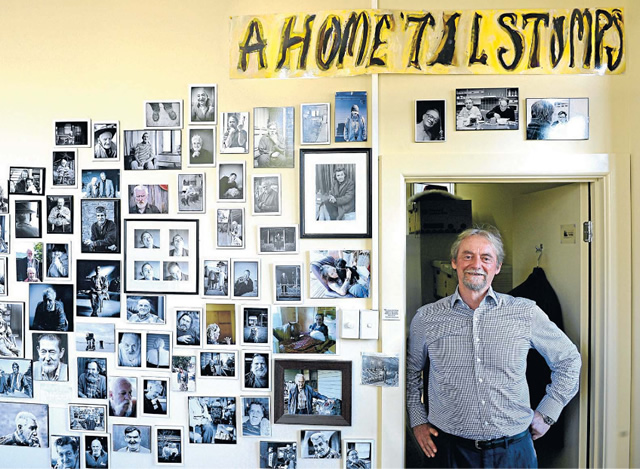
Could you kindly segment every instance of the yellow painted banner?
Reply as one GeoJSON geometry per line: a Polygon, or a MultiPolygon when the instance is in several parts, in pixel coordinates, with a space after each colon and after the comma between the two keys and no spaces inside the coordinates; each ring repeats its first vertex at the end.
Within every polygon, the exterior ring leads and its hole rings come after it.
{"type": "Polygon", "coordinates": [[[577,8],[573,9],[429,11],[380,10],[376,9],[325,11],[321,12],[231,17],[230,74],[232,78],[279,78],[344,76],[377,73],[446,74],[620,74],[626,67],[625,51],[624,12],[622,8],[577,8]]]}

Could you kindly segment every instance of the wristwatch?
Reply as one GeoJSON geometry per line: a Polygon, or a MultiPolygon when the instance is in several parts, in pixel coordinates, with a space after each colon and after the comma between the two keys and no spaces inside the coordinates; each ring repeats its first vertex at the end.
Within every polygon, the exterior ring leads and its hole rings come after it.
{"type": "Polygon", "coordinates": [[[551,426],[552,425],[556,423],[555,420],[548,416],[538,411],[542,417],[543,420],[546,424],[551,426]]]}

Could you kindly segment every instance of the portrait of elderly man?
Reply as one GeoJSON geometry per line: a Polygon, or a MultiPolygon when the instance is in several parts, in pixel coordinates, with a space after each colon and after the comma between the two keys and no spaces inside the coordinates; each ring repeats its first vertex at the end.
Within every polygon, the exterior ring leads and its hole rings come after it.
{"type": "Polygon", "coordinates": [[[92,312],[91,317],[97,317],[102,315],[104,301],[109,299],[109,283],[107,277],[102,272],[101,266],[97,265],[93,274],[88,277],[91,287],[89,292],[92,312]]]}
{"type": "Polygon", "coordinates": [[[178,233],[173,236],[171,240],[171,248],[169,251],[169,256],[174,257],[189,256],[189,250],[185,248],[185,243],[184,239],[182,235],[178,233]]]}
{"type": "Polygon", "coordinates": [[[317,194],[316,215],[316,220],[355,220],[356,215],[355,211],[356,201],[356,186],[351,174],[355,168],[355,165],[348,165],[350,171],[348,172],[347,166],[341,165],[318,165],[317,170],[321,176],[326,176],[327,170],[332,170],[332,175],[328,189],[320,186],[317,194]]]}
{"type": "Polygon", "coordinates": [[[69,323],[65,312],[63,303],[56,299],[57,295],[56,291],[51,287],[47,287],[42,293],[42,300],[36,305],[35,312],[32,322],[31,330],[58,331],[67,331],[69,328],[69,323]]]}
{"type": "Polygon", "coordinates": [[[178,311],[177,315],[176,334],[176,341],[178,345],[200,346],[200,332],[199,321],[197,316],[197,312],[187,311],[178,311]]]}
{"type": "Polygon", "coordinates": [[[149,300],[145,298],[141,298],[136,301],[135,312],[132,308],[127,311],[131,314],[128,319],[129,322],[138,323],[149,323],[153,324],[164,323],[164,321],[154,312],[151,304],[149,300]]]}
{"type": "Polygon", "coordinates": [[[101,366],[97,360],[90,359],[85,362],[85,370],[78,378],[78,397],[82,398],[101,399],[107,399],[107,389],[106,378],[101,373],[101,366]]]}
{"type": "Polygon", "coordinates": [[[507,119],[510,121],[516,121],[515,110],[509,107],[509,102],[507,98],[503,97],[499,99],[499,104],[495,106],[490,110],[486,114],[486,119],[498,119],[502,118],[507,119]]]}
{"type": "MultiPolygon", "coordinates": [[[[59,196],[56,200],[56,204],[50,211],[47,219],[48,225],[48,233],[72,233],[72,219],[70,207],[65,206],[65,199],[59,196]]],[[[54,199],[49,196],[48,200],[54,199]]]]}
{"type": "Polygon", "coordinates": [[[33,369],[33,376],[35,381],[68,381],[68,373],[67,364],[63,363],[65,353],[65,349],[62,344],[62,335],[58,334],[42,334],[38,336],[34,336],[34,340],[36,341],[37,361],[34,360],[33,369]]]}
{"type": "Polygon", "coordinates": [[[248,152],[248,135],[240,121],[239,113],[226,113],[226,125],[223,137],[222,138],[222,153],[235,152],[245,153],[248,152]]]}
{"type": "MultiPolygon", "coordinates": [[[[109,461],[108,454],[103,448],[103,444],[97,437],[90,442],[90,449],[86,451],[85,456],[85,466],[88,468],[109,468],[109,461]]],[[[87,442],[89,439],[87,437],[87,442]]]]}
{"type": "Polygon", "coordinates": [[[255,150],[254,163],[254,167],[280,167],[285,165],[287,161],[286,148],[285,143],[280,136],[278,126],[276,122],[271,120],[267,122],[267,133],[261,137],[255,150]]]}
{"type": "Polygon", "coordinates": [[[133,170],[151,170],[156,169],[154,162],[155,156],[152,144],[150,142],[149,132],[144,132],[141,137],[141,142],[138,143],[133,150],[133,159],[130,164],[130,168],[133,170]]]}
{"type": "Polygon", "coordinates": [[[125,367],[141,367],[141,333],[123,332],[120,335],[120,339],[118,347],[118,365],[125,367]]]}
{"type": "Polygon", "coordinates": [[[358,452],[355,448],[352,448],[347,451],[346,469],[370,469],[370,464],[367,463],[367,461],[360,459],[358,452]]]}
{"type": "Polygon", "coordinates": [[[65,436],[64,435],[57,438],[54,443],[52,463],[53,464],[55,458],[56,465],[51,467],[54,469],[80,469],[80,464],[79,437],[65,436]]]}
{"type": "Polygon", "coordinates": [[[20,257],[16,256],[16,276],[18,281],[24,281],[27,277],[27,269],[32,267],[35,271],[36,277],[41,278],[42,266],[41,262],[36,256],[33,248],[27,248],[26,253],[26,257],[20,257]]]}
{"type": "Polygon", "coordinates": [[[214,106],[215,92],[213,87],[193,87],[191,90],[192,105],[191,110],[191,122],[208,122],[215,123],[216,119],[216,112],[214,106]]]}
{"type": "Polygon", "coordinates": [[[38,425],[36,417],[31,412],[21,411],[16,416],[14,420],[16,428],[14,432],[0,438],[0,445],[13,446],[41,447],[40,440],[38,434],[38,425]]]}
{"type": "Polygon", "coordinates": [[[65,278],[69,276],[69,258],[66,245],[62,244],[47,244],[48,256],[48,263],[47,276],[55,278],[65,278]]]}
{"type": "Polygon", "coordinates": [[[242,188],[239,184],[237,178],[237,172],[232,172],[229,174],[221,177],[219,183],[219,199],[242,199],[242,188]]]}
{"type": "MultiPolygon", "coordinates": [[[[257,354],[247,354],[247,358],[252,355],[250,366],[250,370],[244,375],[244,383],[246,388],[258,388],[265,389],[269,387],[268,366],[267,355],[257,354]]],[[[247,364],[245,359],[245,368],[247,364]]]]}
{"type": "Polygon", "coordinates": [[[107,218],[107,209],[103,206],[97,206],[95,209],[95,217],[96,221],[90,226],[90,237],[83,240],[83,252],[110,253],[118,251],[119,247],[119,243],[118,228],[115,222],[107,218]]]}
{"type": "Polygon", "coordinates": [[[135,396],[136,392],[132,382],[135,378],[119,377],[110,382],[109,393],[109,416],[120,417],[131,417],[135,418],[137,415],[136,410],[137,404],[137,400],[135,396]]]}
{"type": "Polygon", "coordinates": [[[234,296],[258,296],[254,292],[254,283],[251,277],[251,273],[249,269],[244,270],[243,274],[235,280],[234,285],[234,296]]]}
{"type": "Polygon", "coordinates": [[[333,401],[326,396],[319,393],[307,384],[303,374],[300,373],[296,375],[294,381],[296,386],[289,388],[288,401],[288,414],[296,414],[309,415],[314,414],[313,399],[317,399],[333,401]]]}
{"type": "Polygon", "coordinates": [[[327,439],[327,436],[322,432],[311,433],[310,441],[313,446],[314,453],[313,456],[314,459],[341,459],[340,453],[331,447],[330,443],[327,439]]]}
{"type": "MultiPolygon", "coordinates": [[[[10,315],[7,321],[4,316],[0,318],[0,357],[8,357],[12,358],[17,357],[22,353],[16,341],[16,336],[14,335],[10,326],[10,315]]],[[[0,382],[0,388],[3,388],[5,382],[0,382]]]]}
{"type": "Polygon", "coordinates": [[[100,174],[100,178],[97,183],[97,198],[112,198],[116,196],[113,181],[107,178],[106,174],[103,170],[100,174]]]}
{"type": "Polygon", "coordinates": [[[464,106],[458,113],[458,118],[460,122],[463,126],[468,126],[474,124],[478,121],[482,120],[482,114],[479,108],[474,105],[472,98],[466,97],[464,106]]]}
{"type": "Polygon", "coordinates": [[[39,222],[40,214],[40,208],[39,201],[15,201],[15,232],[16,238],[36,238],[40,237],[40,226],[39,222]],[[37,211],[33,209],[37,207],[37,211]]]}
{"type": "Polygon", "coordinates": [[[143,398],[143,412],[146,414],[152,414],[167,415],[167,404],[165,388],[161,380],[145,380],[146,386],[143,398]]]}
{"type": "MultiPolygon", "coordinates": [[[[206,130],[199,131],[200,133],[196,133],[192,129],[191,134],[191,138],[190,161],[189,159],[190,164],[213,164],[214,160],[212,151],[206,148],[204,140],[201,134],[206,130]]],[[[213,137],[211,139],[207,138],[207,144],[211,140],[212,145],[213,137]]]]}
{"type": "Polygon", "coordinates": [[[215,432],[215,428],[213,424],[206,397],[189,396],[188,400],[189,414],[190,440],[191,443],[211,443],[215,432]]]}
{"type": "Polygon", "coordinates": [[[138,427],[134,426],[127,426],[123,431],[125,446],[117,450],[117,452],[132,453],[148,454],[151,452],[150,449],[142,445],[142,436],[141,431],[138,427]]]}
{"type": "Polygon", "coordinates": [[[279,203],[278,182],[276,178],[257,178],[253,181],[261,180],[258,186],[255,190],[254,197],[254,213],[278,213],[280,210],[279,203]]]}
{"type": "Polygon", "coordinates": [[[444,140],[444,129],[441,116],[444,115],[444,101],[426,101],[416,101],[416,118],[417,122],[415,130],[415,141],[420,142],[444,140]]]}
{"type": "Polygon", "coordinates": [[[130,214],[157,214],[161,213],[159,209],[154,205],[149,203],[149,190],[147,186],[143,185],[136,185],[133,189],[129,211],[130,214]]]}
{"type": "Polygon", "coordinates": [[[117,137],[117,129],[116,125],[110,124],[96,124],[94,127],[94,141],[96,142],[94,148],[94,158],[99,159],[107,158],[116,159],[117,157],[117,143],[114,141],[117,137]]]}

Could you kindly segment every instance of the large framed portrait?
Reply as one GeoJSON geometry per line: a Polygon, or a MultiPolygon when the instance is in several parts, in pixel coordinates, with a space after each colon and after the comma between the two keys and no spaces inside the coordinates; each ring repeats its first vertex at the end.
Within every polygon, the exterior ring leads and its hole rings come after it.
{"type": "Polygon", "coordinates": [[[81,231],[82,237],[81,252],[86,253],[109,253],[116,254],[121,252],[120,227],[120,200],[93,200],[83,199],[81,202],[81,231]]]}
{"type": "Polygon", "coordinates": [[[195,84],[190,86],[190,115],[189,124],[203,124],[216,125],[217,107],[217,84],[195,84]]]}
{"type": "Polygon", "coordinates": [[[477,88],[473,89],[456,89],[456,131],[519,130],[520,111],[519,104],[519,88],[477,88]]]}
{"type": "Polygon", "coordinates": [[[294,168],[294,107],[261,107],[254,109],[254,168],[294,168]]]}
{"type": "Polygon", "coordinates": [[[300,354],[316,354],[335,355],[337,351],[337,307],[288,307],[282,306],[274,308],[273,319],[273,347],[274,353],[300,354]]]}
{"type": "Polygon", "coordinates": [[[8,302],[2,301],[0,304],[0,323],[5,328],[6,336],[5,344],[6,350],[3,348],[0,352],[0,357],[15,358],[24,358],[25,306],[25,302],[8,302]]]}
{"type": "Polygon", "coordinates": [[[372,229],[371,148],[343,149],[314,150],[300,149],[300,238],[371,238],[372,229]]]}
{"type": "Polygon", "coordinates": [[[144,110],[145,120],[144,124],[145,128],[182,129],[182,100],[162,100],[160,101],[146,101],[144,105],[144,110]]]}
{"type": "Polygon", "coordinates": [[[526,98],[527,122],[527,140],[589,140],[589,98],[526,98]]]}
{"type": "Polygon", "coordinates": [[[181,156],[182,142],[182,135],[181,130],[125,130],[123,133],[124,140],[123,144],[124,158],[124,166],[125,170],[178,170],[182,168],[181,156]]]}
{"type": "Polygon", "coordinates": [[[350,426],[352,409],[352,361],[322,360],[275,360],[274,362],[274,386],[275,390],[274,409],[274,423],[281,424],[339,426],[350,426]]]}
{"type": "Polygon", "coordinates": [[[199,230],[199,220],[174,219],[152,220],[139,220],[125,219],[125,293],[142,293],[197,294],[199,281],[199,246],[198,242],[199,230]],[[151,248],[142,247],[141,240],[146,231],[152,235],[151,248]]]}
{"type": "MultiPolygon", "coordinates": [[[[46,404],[38,404],[18,402],[13,403],[7,402],[0,402],[0,433],[2,435],[9,435],[9,438],[0,440],[0,445],[13,446],[17,445],[16,437],[13,436],[16,431],[16,417],[21,413],[28,427],[36,427],[34,432],[30,432],[25,441],[21,446],[28,448],[49,448],[49,406],[46,404]]],[[[28,457],[28,453],[24,453],[21,457],[28,457]]]]}

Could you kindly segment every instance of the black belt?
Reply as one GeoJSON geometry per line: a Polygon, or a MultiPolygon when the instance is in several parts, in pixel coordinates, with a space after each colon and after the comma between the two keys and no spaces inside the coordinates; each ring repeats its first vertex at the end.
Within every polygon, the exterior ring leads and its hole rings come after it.
{"type": "Polygon", "coordinates": [[[502,446],[505,447],[510,444],[514,443],[526,437],[530,433],[528,429],[516,435],[503,437],[490,440],[477,440],[469,439],[447,433],[440,430],[439,431],[442,435],[450,439],[458,444],[479,450],[487,450],[502,446]]]}

